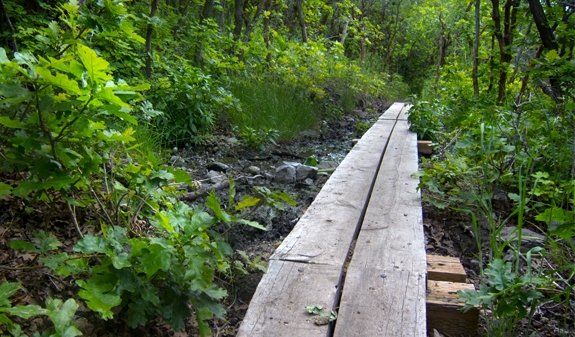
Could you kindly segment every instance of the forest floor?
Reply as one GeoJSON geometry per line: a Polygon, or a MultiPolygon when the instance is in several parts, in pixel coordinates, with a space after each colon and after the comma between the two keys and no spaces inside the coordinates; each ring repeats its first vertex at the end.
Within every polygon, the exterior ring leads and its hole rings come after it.
{"type": "MultiPolygon", "coordinates": [[[[224,133],[215,136],[204,145],[176,151],[183,160],[182,165],[191,173],[195,180],[206,181],[207,167],[215,161],[226,164],[234,177],[245,177],[248,167],[258,166],[260,179],[238,179],[238,199],[243,194],[249,194],[253,185],[263,185],[273,190],[280,189],[290,194],[297,202],[297,206],[280,211],[263,208],[252,214],[254,219],[267,227],[267,232],[248,227],[234,227],[228,233],[228,238],[234,249],[243,251],[252,259],[258,256],[268,259],[310,204],[329,176],[321,175],[312,182],[289,185],[273,183],[273,169],[283,161],[296,161],[302,163],[309,155],[315,155],[319,162],[329,162],[336,166],[352,147],[352,139],[357,138],[356,126],[360,123],[372,124],[387,107],[385,102],[374,102],[366,106],[348,114],[342,121],[323,125],[319,132],[305,132],[297,141],[287,144],[279,144],[263,151],[256,151],[236,142],[224,133]]],[[[77,295],[78,288],[72,277],[63,278],[50,274],[48,269],[41,268],[32,254],[18,252],[6,247],[6,243],[13,239],[30,239],[30,233],[42,229],[53,234],[69,250],[78,239],[63,203],[54,209],[37,209],[28,213],[22,203],[13,199],[0,201],[0,281],[21,282],[25,290],[13,297],[13,304],[44,304],[47,297],[74,298],[81,303],[77,295]]],[[[454,211],[437,209],[424,204],[424,228],[428,254],[459,257],[466,269],[469,280],[477,287],[479,283],[479,262],[476,257],[475,239],[470,229],[472,220],[454,211]]],[[[258,270],[252,270],[246,275],[238,272],[219,276],[217,282],[230,293],[225,302],[227,313],[225,320],[215,319],[212,323],[213,336],[234,336],[248,307],[249,302],[262,275],[258,270]]],[[[193,317],[189,319],[185,331],[175,332],[159,319],[144,327],[133,329],[126,326],[124,320],[103,321],[82,304],[75,320],[84,336],[197,336],[197,327],[193,317]]],[[[563,308],[551,302],[538,307],[529,336],[574,336],[572,309],[566,318],[563,308]],[[565,329],[564,322],[571,327],[571,331],[565,329]]],[[[38,317],[27,321],[14,319],[22,324],[25,333],[30,336],[36,331],[42,331],[51,321],[38,317]]],[[[227,188],[217,192],[220,197],[226,199],[227,188]]],[[[526,322],[520,322],[518,330],[528,334],[522,327],[526,322]]],[[[123,314],[120,307],[116,315],[122,318],[123,314]]],[[[486,321],[482,320],[481,329],[485,329],[486,321]]],[[[204,201],[200,198],[193,202],[200,204],[204,201]]]]}

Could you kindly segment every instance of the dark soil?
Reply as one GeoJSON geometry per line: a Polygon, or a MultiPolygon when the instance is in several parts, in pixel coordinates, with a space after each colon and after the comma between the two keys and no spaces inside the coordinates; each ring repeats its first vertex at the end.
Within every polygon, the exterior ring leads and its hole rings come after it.
{"type": "MultiPolygon", "coordinates": [[[[235,226],[225,234],[235,250],[245,251],[252,259],[259,255],[266,261],[309,206],[330,175],[320,175],[313,183],[288,185],[274,183],[272,178],[275,167],[285,161],[303,162],[310,155],[315,155],[319,162],[332,162],[336,166],[352,147],[352,139],[357,137],[356,126],[359,122],[371,124],[387,107],[384,102],[374,102],[368,107],[377,114],[368,113],[366,109],[359,109],[347,115],[342,121],[323,125],[318,132],[304,132],[295,143],[281,144],[259,151],[247,148],[224,134],[217,135],[204,145],[178,150],[172,154],[185,160],[184,166],[192,175],[195,180],[203,182],[204,187],[211,185],[205,176],[209,164],[215,161],[223,162],[230,167],[229,171],[237,181],[238,199],[245,194],[250,194],[252,185],[263,185],[272,190],[282,190],[288,192],[297,202],[297,207],[288,206],[283,212],[263,207],[252,214],[252,218],[269,229],[264,231],[245,226],[235,226]],[[248,166],[256,166],[261,169],[257,179],[246,179],[248,166]]],[[[75,321],[85,336],[197,336],[197,327],[193,317],[189,319],[185,331],[175,332],[159,318],[145,327],[131,329],[121,319],[104,321],[88,309],[77,296],[78,288],[73,277],[62,278],[51,274],[36,261],[33,254],[21,253],[6,247],[6,243],[14,239],[31,241],[31,233],[41,229],[54,235],[65,247],[64,251],[70,252],[78,237],[64,204],[57,204],[51,209],[41,205],[27,205],[16,199],[0,200],[0,282],[21,282],[24,289],[11,298],[14,305],[27,304],[38,304],[43,306],[48,297],[65,299],[74,297],[80,305],[75,321]]],[[[429,254],[459,257],[466,269],[469,280],[477,287],[479,283],[479,264],[469,218],[453,211],[440,210],[424,205],[424,229],[426,237],[426,247],[429,254]]],[[[262,274],[255,269],[249,274],[219,275],[216,282],[227,289],[229,294],[224,304],[227,309],[226,320],[215,319],[212,323],[213,336],[235,336],[262,274]]],[[[573,307],[566,316],[564,306],[548,303],[539,306],[532,325],[537,329],[532,336],[548,336],[573,335],[573,307]],[[569,331],[565,330],[564,317],[567,324],[569,331]]],[[[23,326],[24,332],[31,336],[34,331],[43,331],[50,323],[48,319],[36,318],[27,321],[14,319],[23,326]]],[[[0,181],[18,181],[18,176],[0,175],[0,181]]],[[[216,192],[223,202],[227,200],[227,188],[216,192]]],[[[93,224],[83,228],[88,232],[97,231],[93,224]]],[[[83,223],[90,223],[90,216],[86,215],[83,223]]],[[[198,198],[194,203],[203,204],[204,199],[198,198]]],[[[119,309],[116,316],[121,317],[125,314],[119,309]]]]}

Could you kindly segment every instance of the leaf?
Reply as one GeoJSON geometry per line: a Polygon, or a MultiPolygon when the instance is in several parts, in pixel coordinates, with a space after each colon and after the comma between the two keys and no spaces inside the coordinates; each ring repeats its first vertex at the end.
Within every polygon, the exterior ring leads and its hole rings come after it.
{"type": "Polygon", "coordinates": [[[551,63],[560,57],[557,51],[557,50],[552,49],[554,50],[549,50],[546,54],[546,60],[550,63],[551,63]]]}
{"type": "Polygon", "coordinates": [[[106,253],[106,243],[104,239],[100,236],[96,236],[91,234],[88,234],[82,239],[78,241],[78,242],[73,248],[74,251],[84,253],[82,254],[101,253],[106,253]]]}
{"type": "Polygon", "coordinates": [[[177,287],[166,287],[163,298],[163,305],[159,307],[162,316],[174,330],[179,331],[185,327],[184,319],[191,316],[191,312],[187,304],[187,297],[178,290],[177,287]]]}
{"type": "Polygon", "coordinates": [[[97,55],[95,51],[86,46],[79,44],[78,47],[78,52],[80,56],[82,62],[88,73],[88,75],[93,82],[97,82],[100,80],[110,80],[113,78],[105,72],[109,68],[109,63],[102,58],[97,55]]]}
{"type": "Polygon", "coordinates": [[[13,307],[7,310],[10,314],[21,317],[22,318],[27,319],[33,316],[42,315],[43,315],[47,314],[47,310],[40,307],[41,306],[35,305],[28,305],[24,306],[19,306],[13,307]]]}
{"type": "Polygon", "coordinates": [[[0,64],[2,64],[9,63],[10,61],[7,56],[5,49],[0,47],[0,64]]]}
{"type": "Polygon", "coordinates": [[[101,318],[105,320],[113,317],[113,312],[110,310],[121,303],[121,297],[112,292],[114,285],[105,283],[97,283],[91,278],[86,282],[82,280],[77,280],[76,282],[82,289],[78,293],[81,298],[83,298],[90,309],[100,314],[101,318]]]}
{"type": "Polygon", "coordinates": [[[31,93],[25,88],[20,85],[16,84],[11,84],[5,83],[0,85],[0,95],[5,97],[5,102],[12,103],[16,104],[25,101],[31,97],[31,93]]]}
{"type": "Polygon", "coordinates": [[[235,182],[232,178],[231,173],[230,174],[228,177],[229,186],[228,201],[228,209],[232,209],[234,201],[236,194],[236,186],[235,182]]]}
{"type": "Polygon", "coordinates": [[[0,286],[0,307],[10,307],[10,303],[9,298],[10,297],[16,293],[21,287],[21,283],[3,282],[0,286]]]}
{"type": "Polygon", "coordinates": [[[198,325],[200,336],[209,336],[213,334],[209,325],[206,321],[212,319],[213,315],[208,308],[200,308],[196,309],[196,318],[198,325]]]}
{"type": "Polygon", "coordinates": [[[212,190],[208,196],[206,202],[206,206],[214,211],[214,215],[220,220],[225,222],[225,223],[229,225],[231,223],[232,219],[230,215],[222,209],[216,196],[213,190],[212,190]]]}
{"type": "Polygon", "coordinates": [[[79,306],[74,299],[71,298],[62,304],[62,301],[58,299],[48,299],[47,306],[50,310],[48,314],[54,324],[54,328],[59,335],[65,337],[72,337],[82,335],[82,334],[77,328],[73,321],[74,316],[79,306]]]}
{"type": "Polygon", "coordinates": [[[140,300],[140,301],[130,303],[129,306],[128,316],[127,323],[131,328],[135,328],[139,325],[144,326],[148,323],[148,313],[151,309],[145,301],[140,300]]]}
{"type": "Polygon", "coordinates": [[[21,240],[13,240],[8,243],[8,246],[14,249],[17,249],[24,252],[28,251],[38,253],[40,252],[35,246],[33,243],[21,240]]]}
{"type": "Polygon", "coordinates": [[[78,95],[82,95],[83,91],[79,87],[78,82],[71,80],[65,75],[61,73],[56,73],[56,76],[52,75],[50,71],[42,67],[37,67],[36,70],[37,72],[44,80],[47,83],[65,90],[69,93],[72,93],[78,95]]]}
{"type": "Polygon", "coordinates": [[[172,173],[174,177],[174,181],[177,183],[184,183],[188,185],[192,185],[192,179],[189,173],[184,170],[180,169],[176,169],[178,170],[174,170],[172,173]]]}
{"type": "Polygon", "coordinates": [[[258,223],[258,222],[246,220],[244,219],[237,219],[237,222],[247,225],[248,225],[255,228],[265,231],[267,231],[267,229],[263,226],[258,223]]]}
{"type": "MultiPolygon", "coordinates": [[[[117,96],[115,95],[114,91],[110,88],[104,88],[95,94],[95,97],[116,105],[126,108],[130,108],[131,106],[123,101],[117,96]]],[[[119,117],[124,119],[125,118],[120,116],[128,115],[129,117],[127,121],[137,126],[137,122],[135,118],[129,114],[123,113],[119,110],[109,109],[108,111],[113,114],[119,117]]]]}
{"type": "Polygon", "coordinates": [[[307,158],[304,164],[304,165],[309,166],[316,167],[317,165],[317,158],[314,156],[316,155],[312,155],[307,158]]]}
{"type": "Polygon", "coordinates": [[[237,211],[250,207],[257,205],[260,201],[262,199],[258,198],[257,198],[247,195],[245,196],[244,196],[241,202],[236,205],[235,210],[237,211]]]}
{"type": "Polygon", "coordinates": [[[141,250],[142,255],[137,258],[141,265],[135,266],[137,270],[146,273],[147,277],[151,277],[159,270],[168,271],[170,267],[171,263],[171,255],[170,251],[163,248],[159,244],[155,244],[141,250]]]}
{"type": "Polygon", "coordinates": [[[55,237],[50,234],[52,233],[46,233],[42,230],[41,230],[34,234],[34,235],[39,241],[38,247],[40,253],[44,253],[49,251],[58,249],[61,245],[61,244],[55,237]]]}
{"type": "Polygon", "coordinates": [[[11,128],[22,128],[25,126],[17,120],[13,120],[6,116],[0,116],[0,124],[6,127],[11,128]]]}
{"type": "Polygon", "coordinates": [[[227,296],[227,291],[221,288],[216,287],[214,284],[213,284],[204,290],[205,295],[206,294],[213,299],[221,299],[227,296]]]}

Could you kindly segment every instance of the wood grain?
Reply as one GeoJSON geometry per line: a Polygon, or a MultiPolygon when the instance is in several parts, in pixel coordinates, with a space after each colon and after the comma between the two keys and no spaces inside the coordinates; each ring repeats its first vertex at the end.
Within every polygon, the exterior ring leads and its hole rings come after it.
{"type": "Polygon", "coordinates": [[[346,258],[352,239],[364,212],[370,189],[380,162],[381,157],[395,123],[390,120],[381,120],[374,124],[349,153],[329,179],[308,209],[298,222],[290,234],[280,245],[271,259],[276,259],[303,262],[327,264],[342,266],[346,258]]]}
{"type": "Polygon", "coordinates": [[[458,282],[465,283],[467,278],[466,273],[458,258],[432,255],[427,255],[427,280],[443,281],[458,282]]]}
{"type": "Polygon", "coordinates": [[[241,325],[237,335],[246,337],[261,336],[290,336],[327,336],[328,325],[317,326],[314,322],[315,316],[307,313],[304,306],[319,305],[325,308],[327,314],[332,308],[342,267],[328,265],[306,264],[275,260],[270,262],[267,273],[260,283],[250,304],[248,312],[241,325]]]}
{"type": "Polygon", "coordinates": [[[426,266],[420,194],[416,189],[418,180],[412,176],[418,169],[416,134],[409,132],[407,121],[398,121],[389,142],[372,194],[345,280],[338,318],[336,322],[335,336],[426,336],[425,285],[426,266]]]}
{"type": "MultiPolygon", "coordinates": [[[[326,183],[314,201],[271,258],[267,273],[259,284],[240,328],[237,336],[261,337],[276,336],[328,336],[328,325],[317,326],[314,322],[314,317],[306,313],[303,307],[311,305],[322,305],[328,314],[339,298],[339,290],[343,269],[354,237],[364,215],[371,188],[383,154],[396,123],[396,120],[379,120],[367,131],[342,162],[326,183]]],[[[395,114],[398,115],[403,104],[394,104],[395,114]]]]}
{"type": "Polygon", "coordinates": [[[379,119],[382,120],[397,120],[402,110],[406,104],[402,103],[396,102],[381,115],[379,119]]]}

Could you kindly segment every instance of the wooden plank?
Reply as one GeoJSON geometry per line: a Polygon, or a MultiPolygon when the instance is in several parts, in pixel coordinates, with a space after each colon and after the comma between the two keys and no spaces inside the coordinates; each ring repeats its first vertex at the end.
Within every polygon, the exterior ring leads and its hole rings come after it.
{"type": "Polygon", "coordinates": [[[267,273],[260,283],[250,303],[249,308],[237,334],[238,337],[273,336],[279,337],[286,336],[327,336],[328,330],[328,325],[317,326],[313,321],[318,317],[308,314],[305,310],[305,306],[314,305],[322,305],[328,314],[332,308],[337,290],[337,286],[340,280],[341,266],[336,266],[312,264],[306,264],[275,260],[270,262],[267,273]]]}
{"type": "Polygon", "coordinates": [[[349,153],[324,186],[312,204],[271,258],[267,273],[263,277],[253,297],[245,317],[239,330],[238,336],[324,336],[328,333],[327,326],[316,326],[313,322],[313,316],[309,316],[303,309],[308,305],[320,305],[326,308],[327,313],[332,309],[337,300],[342,271],[352,240],[365,211],[365,205],[383,153],[395,124],[395,120],[382,120],[375,123],[349,153]]]}
{"type": "Polygon", "coordinates": [[[421,154],[428,154],[428,155],[433,153],[432,142],[433,141],[425,140],[420,140],[417,142],[418,152],[421,154]]]}
{"type": "Polygon", "coordinates": [[[464,305],[457,295],[457,291],[468,289],[474,290],[473,284],[429,280],[427,283],[427,301],[426,305],[427,321],[427,329],[429,333],[436,329],[440,332],[452,336],[476,336],[478,331],[479,308],[473,308],[469,311],[464,313],[460,311],[464,305]]]}
{"type": "Polygon", "coordinates": [[[400,113],[397,119],[400,120],[407,120],[408,116],[408,112],[413,105],[409,104],[405,104],[400,113]]]}
{"type": "Polygon", "coordinates": [[[432,255],[427,255],[427,279],[437,281],[445,281],[465,283],[467,278],[466,273],[458,258],[432,255]]]}
{"type": "Polygon", "coordinates": [[[274,259],[343,266],[353,237],[363,214],[366,202],[382,154],[396,121],[386,120],[380,120],[374,124],[354,147],[326,183],[306,212],[298,222],[290,234],[282,243],[270,259],[274,259]]]}
{"type": "Polygon", "coordinates": [[[397,102],[391,105],[389,109],[381,115],[379,119],[382,120],[397,120],[402,110],[405,105],[405,103],[399,103],[397,102]]]}
{"type": "Polygon", "coordinates": [[[398,121],[389,142],[373,191],[345,280],[335,331],[335,337],[360,336],[426,336],[425,299],[425,284],[426,266],[420,194],[417,190],[418,179],[412,176],[418,169],[418,159],[416,149],[416,134],[408,131],[407,121],[398,121]]]}

